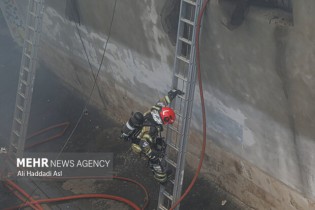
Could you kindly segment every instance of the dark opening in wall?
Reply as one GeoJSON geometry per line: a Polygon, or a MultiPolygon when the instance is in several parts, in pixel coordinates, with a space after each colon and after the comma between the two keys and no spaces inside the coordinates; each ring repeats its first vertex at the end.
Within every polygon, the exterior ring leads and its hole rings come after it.
{"type": "Polygon", "coordinates": [[[251,5],[264,7],[269,8],[276,8],[281,9],[288,12],[292,12],[292,0],[248,0],[251,5]]]}
{"type": "Polygon", "coordinates": [[[292,7],[292,0],[219,0],[219,4],[223,12],[228,18],[226,25],[230,30],[232,30],[240,26],[245,20],[250,8],[254,7],[263,9],[264,10],[272,12],[272,17],[267,17],[270,24],[271,22],[285,26],[293,26],[292,7]],[[272,20],[279,20],[277,21],[270,21],[272,20]]]}

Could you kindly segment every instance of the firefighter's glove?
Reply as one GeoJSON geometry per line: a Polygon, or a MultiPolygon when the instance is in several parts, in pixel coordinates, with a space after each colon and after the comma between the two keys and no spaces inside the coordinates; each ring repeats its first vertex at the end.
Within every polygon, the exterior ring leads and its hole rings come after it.
{"type": "Polygon", "coordinates": [[[153,151],[149,154],[148,155],[150,162],[155,163],[159,162],[160,154],[160,153],[156,151],[153,151]]]}
{"type": "Polygon", "coordinates": [[[164,139],[165,138],[159,137],[157,138],[156,139],[155,148],[157,151],[164,152],[166,148],[166,143],[164,139]]]}
{"type": "Polygon", "coordinates": [[[177,89],[173,89],[168,92],[168,96],[171,101],[178,95],[184,95],[184,92],[181,91],[177,89]]]}
{"type": "Polygon", "coordinates": [[[120,137],[120,139],[124,140],[125,141],[129,141],[129,136],[125,135],[127,134],[122,133],[120,137]]]}

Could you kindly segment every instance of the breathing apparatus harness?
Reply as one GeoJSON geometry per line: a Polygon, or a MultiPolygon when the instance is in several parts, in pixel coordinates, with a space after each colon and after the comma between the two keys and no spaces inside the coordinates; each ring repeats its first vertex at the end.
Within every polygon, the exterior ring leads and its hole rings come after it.
{"type": "MultiPolygon", "coordinates": [[[[132,115],[130,119],[123,125],[122,130],[121,138],[125,140],[135,144],[139,144],[140,139],[138,137],[143,127],[159,127],[159,129],[157,129],[158,133],[157,138],[156,136],[154,140],[155,142],[151,145],[154,150],[158,152],[159,156],[159,158],[163,158],[165,155],[166,147],[167,145],[164,137],[162,137],[161,133],[163,130],[163,126],[155,123],[154,124],[153,119],[150,119],[151,115],[145,116],[143,116],[143,114],[139,112],[134,112],[136,113],[132,113],[132,115]]],[[[140,153],[140,156],[142,156],[142,153],[140,153]]]]}

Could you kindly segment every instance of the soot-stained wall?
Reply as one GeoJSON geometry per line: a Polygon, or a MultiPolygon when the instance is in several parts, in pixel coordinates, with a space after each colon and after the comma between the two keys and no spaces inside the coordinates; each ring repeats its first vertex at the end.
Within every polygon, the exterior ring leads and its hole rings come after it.
{"type": "MultiPolygon", "coordinates": [[[[111,32],[111,36],[108,42],[105,56],[98,79],[98,85],[93,100],[103,108],[109,106],[118,107],[124,111],[114,110],[118,115],[125,112],[130,112],[139,105],[132,107],[132,103],[140,102],[141,106],[146,107],[153,103],[170,89],[171,83],[171,69],[173,61],[174,48],[163,28],[160,15],[164,9],[165,1],[151,1],[147,2],[139,1],[132,2],[119,0],[116,6],[111,32]]],[[[84,43],[95,76],[98,71],[106,41],[108,37],[110,24],[115,1],[47,1],[44,16],[42,49],[44,62],[56,64],[52,60],[57,59],[64,70],[55,70],[56,74],[65,79],[73,87],[87,95],[93,83],[93,78],[82,44],[84,43]],[[45,48],[53,48],[59,53],[53,53],[45,48]],[[78,76],[81,72],[84,76],[78,76]],[[64,56],[59,56],[60,52],[64,56]]]]}
{"type": "MultiPolygon", "coordinates": [[[[290,8],[269,7],[248,1],[211,0],[204,15],[201,39],[201,62],[206,101],[208,142],[213,144],[207,148],[207,154],[202,175],[211,179],[246,203],[258,209],[311,209],[314,203],[306,198],[315,199],[315,167],[314,163],[315,111],[314,101],[315,97],[314,44],[315,31],[313,25],[315,2],[311,0],[294,1],[290,8]]],[[[127,0],[117,0],[111,35],[99,76],[97,86],[92,98],[95,105],[114,116],[118,120],[124,121],[131,111],[138,110],[143,111],[170,89],[174,55],[176,30],[179,1],[127,0]]],[[[47,65],[66,83],[84,96],[88,96],[94,80],[92,73],[97,73],[106,41],[109,35],[109,28],[115,1],[50,1],[46,0],[40,58],[47,65]],[[91,72],[83,47],[83,42],[93,69],[91,72]]],[[[201,121],[199,96],[196,91],[193,111],[192,130],[193,136],[188,155],[192,167],[199,154],[197,144],[201,121]]]]}
{"type": "Polygon", "coordinates": [[[242,24],[234,30],[229,30],[226,23],[229,17],[224,14],[225,5],[213,3],[208,9],[205,17],[202,38],[202,55],[204,79],[206,90],[208,109],[208,131],[216,143],[239,155],[268,173],[311,197],[315,197],[315,192],[313,152],[315,144],[314,139],[314,122],[312,118],[314,114],[314,71],[311,70],[313,63],[310,58],[313,54],[311,35],[314,31],[309,29],[307,18],[302,18],[302,9],[308,10],[295,2],[293,10],[294,26],[292,26],[292,18],[278,10],[253,7],[248,8],[247,14],[242,24]],[[272,22],[275,18],[288,23],[272,22]]]}

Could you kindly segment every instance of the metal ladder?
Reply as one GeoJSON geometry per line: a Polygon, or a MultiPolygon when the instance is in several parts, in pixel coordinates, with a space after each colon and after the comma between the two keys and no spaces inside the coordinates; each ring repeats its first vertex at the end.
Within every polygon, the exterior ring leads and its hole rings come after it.
{"type": "Polygon", "coordinates": [[[29,0],[28,5],[27,17],[26,18],[24,36],[24,40],[18,85],[16,99],[15,109],[13,119],[9,150],[10,154],[18,157],[22,157],[24,149],[26,135],[27,133],[28,122],[30,113],[32,97],[34,81],[35,77],[37,57],[37,48],[41,29],[43,9],[43,0],[29,0]]]}
{"type": "MultiPolygon", "coordinates": [[[[186,149],[189,133],[192,110],[194,95],[196,79],[195,48],[195,41],[197,21],[198,15],[200,11],[202,0],[181,0],[176,48],[173,74],[172,87],[183,91],[186,95],[179,96],[172,102],[171,107],[175,110],[176,116],[176,120],[174,124],[167,127],[166,135],[167,143],[167,148],[166,155],[164,159],[168,168],[172,170],[175,175],[167,184],[160,186],[158,205],[158,209],[164,210],[168,209],[180,198],[182,189],[184,173],[186,149]]],[[[179,210],[179,205],[175,208],[179,210]]]]}

